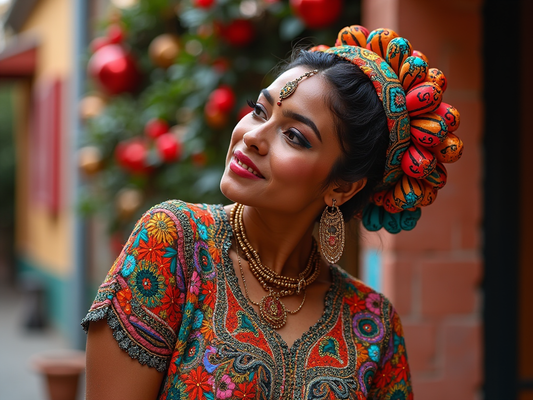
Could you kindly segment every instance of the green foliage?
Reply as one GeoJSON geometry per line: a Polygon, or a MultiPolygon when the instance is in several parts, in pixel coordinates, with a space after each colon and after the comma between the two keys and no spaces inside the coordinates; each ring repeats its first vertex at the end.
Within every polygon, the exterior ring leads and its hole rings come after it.
{"type": "MultiPolygon", "coordinates": [[[[137,92],[109,97],[104,111],[98,116],[86,121],[86,145],[97,146],[102,152],[104,160],[102,171],[88,179],[80,208],[85,213],[99,212],[106,215],[112,229],[120,229],[139,217],[139,213],[157,202],[173,197],[193,202],[225,202],[219,190],[219,180],[223,172],[227,145],[241,109],[248,99],[256,99],[260,89],[268,86],[275,77],[275,66],[288,57],[293,46],[304,47],[323,43],[333,45],[340,27],[359,23],[359,1],[346,1],[342,15],[334,26],[320,30],[308,30],[293,14],[287,1],[271,2],[264,0],[219,0],[208,10],[197,8],[190,1],[152,0],[140,0],[138,5],[130,9],[120,10],[119,21],[125,32],[124,45],[130,49],[143,72],[143,83],[137,92]],[[151,148],[148,159],[154,168],[149,174],[137,175],[127,172],[118,165],[114,155],[117,145],[127,139],[142,136],[145,124],[152,118],[162,118],[172,126],[181,126],[183,153],[178,163],[162,163],[155,149],[151,148]],[[211,92],[221,84],[230,85],[236,96],[236,105],[228,116],[228,122],[223,128],[213,128],[208,124],[204,115],[204,108],[211,92]],[[148,49],[153,39],[164,32],[179,36],[181,50],[173,65],[166,69],[156,67],[150,58],[148,49]],[[136,214],[121,221],[115,209],[115,196],[122,188],[137,188],[143,194],[144,203],[136,214]],[[253,25],[255,33],[251,42],[244,46],[237,46],[224,39],[221,30],[235,19],[246,19],[253,25]],[[205,166],[195,165],[193,154],[202,153],[208,158],[205,166]],[[222,60],[228,67],[223,70],[218,67],[222,60]]],[[[112,20],[116,23],[116,12],[101,24],[102,36],[112,20]]],[[[92,93],[97,87],[89,80],[87,91],[92,93]]]]}

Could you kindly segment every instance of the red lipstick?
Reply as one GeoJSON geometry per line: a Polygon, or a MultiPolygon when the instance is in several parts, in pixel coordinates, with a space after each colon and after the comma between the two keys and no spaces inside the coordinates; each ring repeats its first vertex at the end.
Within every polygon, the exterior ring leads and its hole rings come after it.
{"type": "Polygon", "coordinates": [[[256,165],[246,156],[240,150],[236,150],[230,162],[230,169],[238,175],[245,178],[254,179],[264,179],[256,165]]]}

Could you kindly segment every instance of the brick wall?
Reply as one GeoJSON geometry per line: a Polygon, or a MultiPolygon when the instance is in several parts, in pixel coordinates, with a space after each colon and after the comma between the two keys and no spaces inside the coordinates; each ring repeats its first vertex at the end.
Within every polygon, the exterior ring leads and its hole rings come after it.
{"type": "Polygon", "coordinates": [[[413,48],[421,51],[429,57],[430,66],[440,68],[448,79],[448,87],[443,100],[455,106],[461,113],[461,126],[457,132],[466,146],[460,162],[446,165],[449,180],[433,205],[423,210],[422,217],[415,230],[391,236],[385,232],[363,234],[361,250],[381,250],[381,291],[391,299],[402,318],[413,379],[414,392],[416,400],[471,400],[479,398],[482,381],[482,331],[480,286],[482,274],[481,243],[481,215],[482,199],[481,182],[482,80],[481,49],[482,2],[474,0],[455,0],[436,2],[424,0],[363,0],[362,23],[370,30],[381,27],[391,28],[411,41],[413,48]]]}

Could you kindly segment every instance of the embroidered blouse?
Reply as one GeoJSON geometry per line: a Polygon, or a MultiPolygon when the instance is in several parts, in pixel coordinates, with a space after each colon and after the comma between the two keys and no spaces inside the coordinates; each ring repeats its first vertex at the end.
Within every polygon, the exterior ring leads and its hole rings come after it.
{"type": "Polygon", "coordinates": [[[173,200],[153,207],[142,216],[101,286],[82,326],[86,331],[91,321],[106,319],[120,348],[143,365],[147,365],[165,373],[158,399],[358,399],[412,399],[409,369],[400,319],[389,301],[335,265],[331,266],[332,283],[326,295],[324,312],[320,320],[290,347],[275,330],[264,324],[243,295],[228,252],[231,245],[232,230],[222,205],[191,204],[173,200]]]}

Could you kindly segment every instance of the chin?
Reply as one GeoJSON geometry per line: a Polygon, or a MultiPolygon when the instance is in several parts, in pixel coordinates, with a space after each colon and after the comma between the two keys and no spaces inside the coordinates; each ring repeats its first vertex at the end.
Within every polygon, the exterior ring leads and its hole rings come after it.
{"type": "Polygon", "coordinates": [[[232,186],[231,179],[227,176],[227,172],[225,171],[220,181],[219,187],[221,192],[226,198],[233,202],[235,202],[235,193],[233,193],[232,186]]]}

